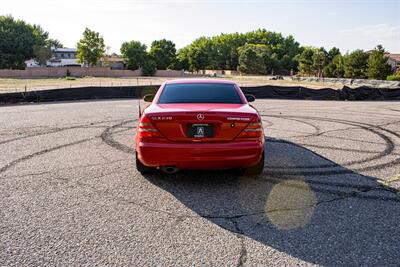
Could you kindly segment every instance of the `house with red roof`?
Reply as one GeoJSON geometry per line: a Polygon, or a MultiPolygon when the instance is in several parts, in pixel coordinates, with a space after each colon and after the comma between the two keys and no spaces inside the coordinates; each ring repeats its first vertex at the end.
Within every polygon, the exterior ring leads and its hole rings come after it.
{"type": "Polygon", "coordinates": [[[392,68],[392,70],[396,71],[400,71],[400,54],[398,54],[386,53],[386,54],[388,57],[388,63],[392,68]]]}

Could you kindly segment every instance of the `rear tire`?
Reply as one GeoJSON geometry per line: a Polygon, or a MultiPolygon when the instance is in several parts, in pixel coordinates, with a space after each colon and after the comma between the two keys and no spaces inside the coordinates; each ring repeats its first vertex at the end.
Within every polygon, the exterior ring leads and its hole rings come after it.
{"type": "Polygon", "coordinates": [[[258,175],[262,174],[264,167],[265,154],[263,150],[262,156],[259,162],[255,165],[249,168],[245,169],[245,175],[258,175]]]}
{"type": "Polygon", "coordinates": [[[143,174],[150,173],[154,171],[154,168],[149,167],[145,165],[140,161],[138,157],[137,152],[136,153],[136,167],[139,172],[143,174]]]}

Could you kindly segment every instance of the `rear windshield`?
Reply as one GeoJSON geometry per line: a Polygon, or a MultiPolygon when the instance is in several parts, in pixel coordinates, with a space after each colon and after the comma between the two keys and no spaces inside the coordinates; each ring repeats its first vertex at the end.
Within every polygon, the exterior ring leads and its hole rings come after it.
{"type": "Polygon", "coordinates": [[[233,84],[228,84],[196,83],[191,84],[167,84],[164,88],[161,94],[158,102],[159,104],[176,103],[220,103],[239,104],[243,103],[236,89],[233,84]]]}

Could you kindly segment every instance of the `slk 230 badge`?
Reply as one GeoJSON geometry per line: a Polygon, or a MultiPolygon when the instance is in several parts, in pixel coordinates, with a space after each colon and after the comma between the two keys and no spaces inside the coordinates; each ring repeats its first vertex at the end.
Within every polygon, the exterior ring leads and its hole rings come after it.
{"type": "Polygon", "coordinates": [[[172,120],[172,116],[154,116],[150,118],[155,121],[159,121],[172,120]]]}

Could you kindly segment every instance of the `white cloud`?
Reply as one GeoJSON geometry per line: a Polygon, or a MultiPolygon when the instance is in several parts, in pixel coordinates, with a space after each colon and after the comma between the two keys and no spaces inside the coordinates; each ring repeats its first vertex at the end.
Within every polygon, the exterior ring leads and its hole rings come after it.
{"type": "Polygon", "coordinates": [[[377,44],[382,44],[387,51],[396,53],[400,52],[400,25],[380,24],[376,24],[374,25],[367,25],[355,27],[347,29],[340,31],[342,39],[338,41],[343,47],[348,47],[352,50],[358,48],[362,49],[367,50],[374,48],[377,44]]]}
{"type": "Polygon", "coordinates": [[[348,29],[342,30],[342,33],[353,34],[365,36],[377,35],[383,37],[387,38],[390,37],[398,37],[400,42],[400,25],[378,24],[375,25],[367,25],[363,26],[355,27],[348,29]]]}

